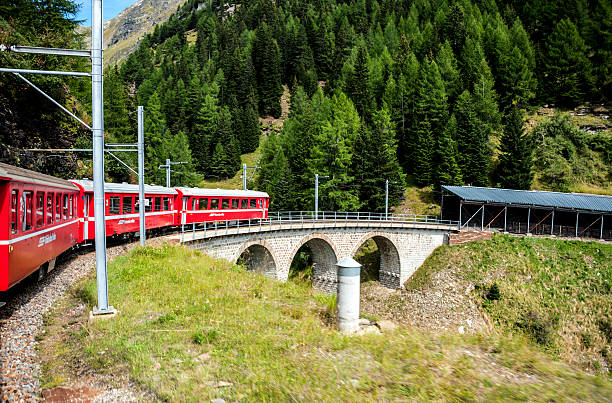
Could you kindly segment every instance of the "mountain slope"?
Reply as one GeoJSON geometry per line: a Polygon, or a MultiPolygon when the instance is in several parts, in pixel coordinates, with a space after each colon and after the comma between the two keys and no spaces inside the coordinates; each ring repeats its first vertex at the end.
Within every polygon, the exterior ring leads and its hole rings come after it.
{"type": "MultiPolygon", "coordinates": [[[[151,32],[157,24],[164,22],[170,17],[185,0],[140,0],[128,7],[112,19],[104,22],[104,40],[103,45],[105,50],[104,59],[105,65],[112,65],[128,56],[138,45],[139,40],[147,33],[151,32]]],[[[91,40],[90,33],[90,27],[85,27],[82,31],[85,35],[84,41],[88,44],[91,40]]]]}

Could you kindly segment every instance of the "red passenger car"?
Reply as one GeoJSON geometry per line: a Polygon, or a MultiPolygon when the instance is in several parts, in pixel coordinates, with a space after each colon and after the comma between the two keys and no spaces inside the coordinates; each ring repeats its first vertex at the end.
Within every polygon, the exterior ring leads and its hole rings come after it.
{"type": "Polygon", "coordinates": [[[0,163],[0,291],[5,291],[19,282],[40,268],[42,274],[54,268],[56,257],[79,242],[79,221],[77,215],[78,188],[70,182],[50,176],[0,163]]]}
{"type": "MultiPolygon", "coordinates": [[[[123,183],[119,184],[111,183],[105,183],[105,210],[106,236],[118,235],[138,232],[140,223],[139,212],[139,190],[138,185],[123,183]]],[[[176,219],[176,209],[173,204],[177,193],[174,189],[157,186],[145,185],[145,225],[146,229],[174,226],[176,219]]],[[[82,196],[78,209],[83,218],[82,235],[83,240],[95,240],[95,231],[93,193],[93,180],[71,180],[81,191],[82,196]]]]}
{"type": "Polygon", "coordinates": [[[177,200],[180,200],[181,205],[179,211],[177,225],[208,222],[215,221],[225,221],[242,220],[262,218],[267,218],[269,199],[269,195],[263,192],[244,190],[209,189],[195,188],[182,188],[175,188],[178,193],[177,200]]]}

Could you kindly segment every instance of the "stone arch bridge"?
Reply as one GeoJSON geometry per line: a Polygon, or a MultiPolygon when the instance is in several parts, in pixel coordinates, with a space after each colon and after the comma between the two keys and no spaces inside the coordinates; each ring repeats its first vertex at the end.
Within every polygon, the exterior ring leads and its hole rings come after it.
{"type": "Polygon", "coordinates": [[[249,270],[259,271],[270,277],[283,281],[288,279],[291,264],[299,249],[304,245],[309,246],[313,263],[313,287],[323,292],[332,293],[336,291],[337,281],[336,262],[346,257],[353,257],[361,246],[368,240],[374,240],[380,252],[379,280],[387,287],[400,288],[432,252],[437,247],[449,241],[449,234],[459,232],[456,223],[439,221],[427,217],[390,215],[386,218],[382,216],[360,216],[356,213],[337,213],[332,216],[328,213],[326,218],[315,219],[311,216],[278,216],[263,220],[230,224],[226,223],[211,228],[210,224],[204,229],[183,232],[180,236],[183,244],[191,248],[201,250],[214,257],[223,258],[235,263],[242,257],[249,270]]]}

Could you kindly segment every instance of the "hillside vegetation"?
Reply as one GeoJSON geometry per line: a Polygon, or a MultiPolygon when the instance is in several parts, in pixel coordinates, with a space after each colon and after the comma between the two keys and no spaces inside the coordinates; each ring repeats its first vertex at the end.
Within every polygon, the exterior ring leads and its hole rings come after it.
{"type": "Polygon", "coordinates": [[[491,240],[474,242],[460,246],[443,246],[437,249],[405,284],[409,290],[423,290],[434,286],[437,277],[449,272],[457,282],[474,286],[475,297],[493,325],[496,333],[525,335],[544,351],[575,366],[586,368],[594,372],[610,373],[612,348],[612,245],[607,243],[572,241],[497,235],[491,240]]]}
{"type": "MultiPolygon", "coordinates": [[[[562,134],[568,144],[564,151],[554,147],[561,137],[549,129],[545,141],[527,135],[525,112],[546,102],[570,108],[585,102],[606,102],[610,91],[610,21],[612,10],[607,3],[530,1],[526,4],[509,1],[475,2],[467,0],[452,4],[446,1],[398,2],[393,0],[346,2],[327,0],[322,3],[262,0],[243,2],[237,6],[187,1],[168,22],[157,26],[112,76],[124,89],[123,104],[144,104],[154,117],[147,124],[146,134],[149,141],[149,180],[160,181],[162,173],[155,169],[167,157],[193,163],[180,168],[211,178],[230,178],[239,170],[240,154],[252,152],[256,147],[257,117],[280,116],[283,84],[291,90],[291,110],[281,133],[262,146],[262,165],[257,187],[271,194],[274,209],[312,209],[312,179],[314,172],[330,178],[321,182],[321,207],[328,209],[382,210],[384,179],[392,180],[391,204],[400,202],[406,181],[420,187],[433,186],[436,199],[440,184],[468,184],[528,188],[532,187],[571,189],[574,183],[583,183],[583,189],[608,187],[610,137],[579,139],[572,134],[562,134]],[[541,155],[557,157],[542,161],[541,155]],[[601,173],[589,176],[599,166],[601,173]]],[[[194,181],[186,172],[182,182],[194,181]]]]}
{"type": "Polygon", "coordinates": [[[46,318],[47,328],[39,350],[45,355],[45,388],[61,384],[78,385],[83,374],[115,384],[126,377],[135,385],[147,390],[160,400],[189,401],[223,398],[227,401],[301,401],[458,400],[603,401],[612,395],[612,387],[608,380],[572,369],[543,355],[522,337],[509,335],[469,336],[424,334],[404,327],[384,335],[344,336],[333,327],[335,311],[334,300],[315,293],[309,287],[294,283],[280,283],[185,248],[167,245],[160,248],[138,248],[109,264],[109,300],[121,311],[117,317],[86,324],[86,311],[94,304],[96,280],[90,279],[76,287],[72,295],[46,318]]]}

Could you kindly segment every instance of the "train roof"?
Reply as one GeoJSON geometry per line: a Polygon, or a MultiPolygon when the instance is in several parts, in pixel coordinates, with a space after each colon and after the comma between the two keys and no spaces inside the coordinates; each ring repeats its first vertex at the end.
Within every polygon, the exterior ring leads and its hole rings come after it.
{"type": "Polygon", "coordinates": [[[48,175],[2,163],[0,163],[0,180],[8,180],[31,183],[49,186],[53,186],[76,191],[78,188],[72,183],[66,180],[48,175]]]}
{"type": "Polygon", "coordinates": [[[196,188],[178,187],[177,190],[181,192],[185,196],[203,196],[212,197],[216,196],[221,197],[234,197],[257,198],[265,198],[269,197],[268,193],[250,190],[224,189],[196,188]]]}
{"type": "MultiPolygon", "coordinates": [[[[105,193],[126,193],[139,194],[139,186],[134,184],[122,183],[105,183],[105,193]]],[[[144,194],[151,194],[174,195],[178,193],[173,189],[160,186],[150,185],[145,185],[144,194]]],[[[82,187],[84,192],[93,192],[93,180],[83,179],[81,180],[72,180],[70,181],[82,187]]]]}

